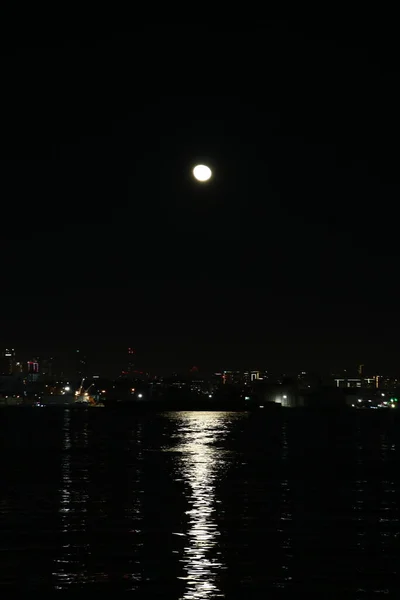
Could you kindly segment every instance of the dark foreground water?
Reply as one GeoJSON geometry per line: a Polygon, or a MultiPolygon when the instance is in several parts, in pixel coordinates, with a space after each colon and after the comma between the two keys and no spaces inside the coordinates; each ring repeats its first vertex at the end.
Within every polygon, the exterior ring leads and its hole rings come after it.
{"type": "Polygon", "coordinates": [[[399,474],[400,426],[392,414],[360,411],[347,415],[323,414],[285,410],[275,415],[220,412],[175,412],[142,416],[97,409],[82,411],[42,409],[4,409],[0,411],[0,589],[25,591],[78,590],[111,592],[132,591],[140,598],[268,598],[281,597],[360,598],[387,594],[400,597],[398,573],[400,569],[399,474]]]}

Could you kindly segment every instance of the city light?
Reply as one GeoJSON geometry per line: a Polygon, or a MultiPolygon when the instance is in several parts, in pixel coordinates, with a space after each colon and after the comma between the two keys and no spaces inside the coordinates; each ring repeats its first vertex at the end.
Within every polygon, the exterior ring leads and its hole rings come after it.
{"type": "MultiPolygon", "coordinates": [[[[146,400],[138,403],[150,407],[165,398],[177,402],[178,410],[182,406],[186,410],[185,397],[199,404],[200,410],[211,410],[217,397],[220,391],[224,390],[224,400],[234,408],[239,397],[242,410],[249,411],[275,406],[285,413],[293,407],[312,406],[317,401],[325,405],[325,388],[336,388],[335,397],[329,398],[329,402],[341,407],[366,410],[396,408],[400,407],[400,379],[393,376],[381,377],[379,390],[375,386],[376,377],[350,376],[345,372],[337,376],[333,374],[321,384],[316,376],[311,383],[304,379],[306,372],[300,371],[291,385],[287,385],[285,373],[269,374],[268,387],[263,380],[268,378],[261,365],[259,370],[219,370],[204,375],[195,367],[191,367],[186,374],[175,372],[170,376],[163,377],[156,373],[152,374],[134,369],[133,357],[137,354],[134,349],[128,347],[129,369],[121,372],[119,365],[116,371],[117,377],[113,379],[98,374],[90,376],[84,372],[79,359],[73,375],[61,365],[56,375],[48,366],[53,359],[44,358],[42,362],[35,354],[29,361],[17,362],[15,351],[8,347],[0,351],[0,375],[8,375],[1,380],[0,406],[10,404],[19,397],[24,400],[20,404],[32,405],[36,396],[47,403],[66,405],[76,400],[99,406],[146,400]],[[187,390],[182,398],[173,392],[187,390]],[[100,381],[108,388],[100,390],[100,381]],[[266,405],[257,405],[262,400],[266,405]]],[[[197,166],[193,163],[190,168],[201,178],[207,174],[215,176],[205,164],[197,166]]],[[[76,349],[73,353],[76,358],[85,358],[83,351],[76,349]]]]}

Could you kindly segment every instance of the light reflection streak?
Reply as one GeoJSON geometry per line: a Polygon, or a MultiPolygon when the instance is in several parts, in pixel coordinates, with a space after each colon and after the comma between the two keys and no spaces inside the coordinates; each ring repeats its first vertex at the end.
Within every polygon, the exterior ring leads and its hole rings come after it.
{"type": "Polygon", "coordinates": [[[204,599],[224,596],[218,586],[217,576],[225,568],[218,546],[219,533],[216,518],[216,496],[215,491],[216,481],[223,475],[228,463],[227,454],[219,446],[227,434],[234,419],[239,416],[234,413],[218,412],[190,412],[175,414],[178,421],[178,444],[175,450],[181,453],[178,466],[178,476],[188,483],[190,492],[188,498],[190,509],[186,512],[189,527],[186,536],[186,543],[181,561],[186,575],[180,578],[186,581],[186,587],[183,599],[204,599]]]}
{"type": "Polygon", "coordinates": [[[124,575],[124,579],[131,582],[130,587],[127,591],[136,591],[140,590],[143,579],[143,568],[139,559],[140,555],[140,551],[143,546],[141,525],[143,517],[142,514],[142,490],[143,440],[142,422],[137,422],[136,429],[132,429],[131,436],[130,450],[135,449],[135,467],[132,473],[133,477],[132,482],[132,502],[125,510],[125,515],[129,523],[129,532],[132,538],[132,555],[130,560],[132,571],[124,575]]]}
{"type": "MultiPolygon", "coordinates": [[[[281,510],[278,531],[281,537],[280,547],[282,551],[282,563],[281,567],[282,571],[281,578],[274,586],[278,588],[285,588],[292,580],[293,544],[291,534],[293,523],[293,515],[291,506],[292,500],[292,492],[289,479],[285,478],[280,481],[281,497],[281,510]]],[[[289,449],[287,424],[285,421],[282,426],[281,458],[285,468],[289,458],[289,449]]]]}
{"type": "Polygon", "coordinates": [[[356,546],[358,553],[361,574],[371,576],[371,582],[369,588],[358,588],[357,593],[389,595],[391,591],[390,586],[398,577],[397,552],[398,522],[398,504],[396,500],[396,480],[383,478],[381,474],[385,473],[390,466],[391,454],[396,449],[394,444],[390,443],[386,432],[379,435],[379,446],[373,443],[377,440],[371,437],[365,442],[362,438],[362,431],[359,424],[356,431],[357,463],[361,473],[366,474],[356,480],[353,491],[355,497],[352,508],[355,514],[353,518],[357,524],[356,533],[357,537],[356,546]],[[371,556],[373,556],[373,565],[371,570],[371,556]]]}
{"type": "Polygon", "coordinates": [[[90,554],[90,545],[84,541],[87,530],[87,508],[89,497],[87,492],[88,480],[88,469],[84,459],[80,453],[79,465],[75,465],[72,459],[72,449],[78,449],[81,454],[88,446],[88,422],[82,423],[82,429],[76,433],[73,441],[71,434],[71,412],[65,409],[63,429],[63,452],[59,510],[61,521],[61,531],[65,541],[62,545],[60,555],[55,558],[54,588],[58,590],[65,589],[74,583],[90,583],[98,578],[88,577],[87,568],[87,560],[90,554]]]}
{"type": "MultiPolygon", "coordinates": [[[[363,478],[358,478],[355,482],[353,490],[355,497],[353,501],[352,509],[355,514],[353,518],[357,523],[356,532],[356,546],[358,551],[365,552],[366,537],[365,506],[366,489],[368,482],[363,478]]],[[[356,431],[356,462],[359,468],[362,467],[364,460],[364,455],[365,449],[362,440],[362,434],[360,426],[358,424],[356,431]]]]}

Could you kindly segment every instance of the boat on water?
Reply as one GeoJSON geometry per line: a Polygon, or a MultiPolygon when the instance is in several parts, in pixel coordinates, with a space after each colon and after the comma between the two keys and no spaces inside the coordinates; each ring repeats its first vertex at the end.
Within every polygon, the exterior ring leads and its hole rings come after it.
{"type": "Polygon", "coordinates": [[[80,386],[76,393],[66,393],[45,395],[41,397],[40,401],[36,402],[35,406],[43,407],[48,406],[59,406],[75,408],[104,407],[104,403],[97,402],[93,395],[90,394],[90,390],[93,384],[85,390],[83,385],[84,381],[83,379],[80,386]]]}

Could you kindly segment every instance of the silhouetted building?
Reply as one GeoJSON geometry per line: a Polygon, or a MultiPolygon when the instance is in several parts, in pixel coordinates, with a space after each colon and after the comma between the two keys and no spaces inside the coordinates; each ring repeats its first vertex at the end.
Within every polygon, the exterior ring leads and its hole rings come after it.
{"type": "Polygon", "coordinates": [[[135,368],[135,350],[129,346],[128,351],[127,371],[128,376],[132,374],[135,368]]]}
{"type": "Polygon", "coordinates": [[[46,379],[50,379],[54,376],[53,367],[54,360],[53,356],[48,358],[42,359],[40,367],[40,372],[43,378],[46,379]]]}
{"type": "Polygon", "coordinates": [[[263,375],[257,370],[254,370],[250,371],[245,371],[243,377],[244,383],[249,386],[252,382],[263,379],[263,375]]]}
{"type": "Polygon", "coordinates": [[[1,358],[1,365],[0,372],[6,375],[11,375],[15,373],[16,359],[16,354],[14,349],[10,349],[6,348],[2,353],[1,358]]]}
{"type": "Polygon", "coordinates": [[[357,378],[347,377],[338,377],[334,379],[337,388],[366,388],[371,387],[379,388],[379,375],[374,377],[361,377],[357,378]]]}
{"type": "Polygon", "coordinates": [[[243,382],[243,374],[241,371],[233,370],[225,370],[222,372],[221,379],[223,384],[226,385],[241,385],[243,382]]]}
{"type": "Polygon", "coordinates": [[[39,362],[37,358],[33,358],[32,360],[27,361],[27,378],[28,382],[32,383],[37,381],[39,377],[39,362]]]}
{"type": "Polygon", "coordinates": [[[0,396],[9,394],[13,395],[14,394],[18,394],[22,395],[24,388],[23,379],[22,375],[0,375],[0,396]]]}

